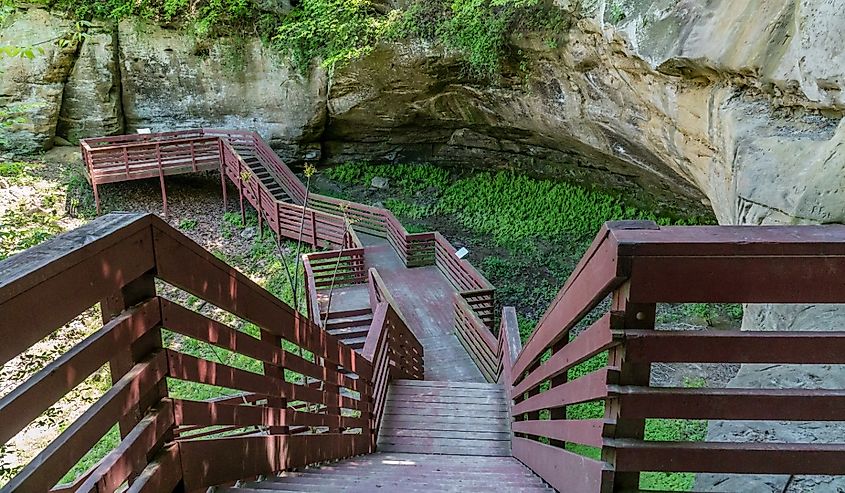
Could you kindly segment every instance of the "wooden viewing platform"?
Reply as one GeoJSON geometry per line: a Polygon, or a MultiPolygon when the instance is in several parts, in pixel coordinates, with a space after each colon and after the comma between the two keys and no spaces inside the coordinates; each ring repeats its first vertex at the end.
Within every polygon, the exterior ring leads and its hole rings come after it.
{"type": "Polygon", "coordinates": [[[271,491],[540,491],[589,492],[638,491],[641,471],[845,475],[845,443],[796,443],[657,442],[644,440],[645,419],[845,421],[845,389],[767,389],[655,388],[649,380],[652,363],[845,364],[845,331],[838,327],[808,332],[654,330],[656,303],[845,303],[845,227],[661,227],[649,222],[616,222],[605,225],[526,343],[520,344],[515,310],[507,307],[495,318],[493,287],[438,233],[409,234],[388,210],[307,194],[298,179],[255,133],[199,129],[189,132],[103,138],[81,144],[92,183],[197,171],[215,168],[237,188],[242,207],[248,202],[259,212],[259,224],[286,238],[302,238],[324,251],[305,256],[309,316],[305,317],[153,215],[111,214],[0,262],[0,361],[4,364],[99,302],[103,326],[0,399],[0,442],[5,443],[105,363],[111,368],[112,387],[3,487],[2,492],[86,491],[197,492],[215,486],[221,491],[264,493],[271,491]],[[238,368],[162,346],[163,329],[254,359],[261,370],[238,368]],[[257,338],[160,295],[156,281],[162,281],[259,328],[257,338]],[[70,485],[55,483],[117,423],[121,444],[70,485]],[[229,397],[203,401],[179,398],[168,391],[168,378],[218,386],[235,392],[229,397]],[[604,416],[575,420],[566,410],[586,402],[603,402],[604,416]],[[607,365],[570,381],[572,367],[607,352],[607,365]],[[571,332],[589,313],[600,309],[605,313],[574,337],[571,332]],[[574,445],[592,447],[592,454],[577,453],[574,445]]]}

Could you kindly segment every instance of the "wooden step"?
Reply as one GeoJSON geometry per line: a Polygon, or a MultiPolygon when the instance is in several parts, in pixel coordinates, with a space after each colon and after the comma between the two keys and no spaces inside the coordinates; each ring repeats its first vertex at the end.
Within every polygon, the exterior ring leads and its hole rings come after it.
{"type": "Polygon", "coordinates": [[[362,325],[360,326],[353,326],[338,328],[331,328],[327,329],[327,332],[332,335],[341,338],[341,339],[349,337],[366,337],[370,329],[370,325],[362,325]]]}
{"type": "MultiPolygon", "coordinates": [[[[328,315],[328,320],[331,320],[339,318],[354,317],[364,315],[368,315],[372,316],[372,311],[370,307],[365,308],[346,310],[341,310],[333,311],[328,315]]],[[[321,312],[321,319],[327,318],[325,312],[321,312]]]]}
{"type": "Polygon", "coordinates": [[[415,454],[378,452],[325,465],[306,468],[300,471],[287,472],[258,481],[243,482],[239,487],[217,489],[221,491],[236,493],[308,492],[352,492],[369,493],[375,491],[411,493],[432,492],[487,492],[494,491],[498,493],[551,491],[546,484],[529,469],[512,457],[502,456],[493,457],[443,454],[415,454]]]}
{"type": "Polygon", "coordinates": [[[327,330],[338,329],[349,327],[369,326],[371,324],[373,317],[371,312],[360,314],[360,315],[336,317],[328,319],[326,328],[327,330]]]}

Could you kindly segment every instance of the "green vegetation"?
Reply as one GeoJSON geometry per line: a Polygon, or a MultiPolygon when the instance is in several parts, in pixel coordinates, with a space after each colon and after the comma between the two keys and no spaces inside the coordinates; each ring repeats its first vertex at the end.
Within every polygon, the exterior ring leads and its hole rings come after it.
{"type": "MultiPolygon", "coordinates": [[[[556,47],[558,33],[563,32],[568,21],[560,9],[539,0],[436,0],[424,2],[414,2],[391,28],[390,33],[392,38],[415,37],[442,42],[446,47],[462,53],[472,76],[494,78],[502,71],[503,61],[512,58],[519,59],[521,54],[510,50],[510,37],[517,32],[542,31],[548,35],[547,45],[556,47]]],[[[517,60],[521,72],[526,69],[521,60],[517,60]]]]}
{"type": "Polygon", "coordinates": [[[42,181],[34,172],[39,165],[21,162],[0,162],[0,185],[21,187],[21,190],[33,190],[28,198],[22,191],[20,200],[0,209],[0,260],[20,251],[38,244],[62,231],[59,223],[62,191],[60,184],[42,181]]]}
{"type": "Polygon", "coordinates": [[[367,0],[301,0],[286,14],[261,9],[251,0],[43,0],[53,8],[84,20],[95,18],[117,20],[132,17],[165,24],[177,24],[200,39],[219,37],[234,38],[256,35],[290,59],[295,67],[305,72],[315,59],[328,68],[351,61],[372,51],[379,42],[409,38],[420,38],[438,42],[464,56],[470,76],[496,78],[509,59],[523,72],[526,68],[519,52],[511,50],[510,39],[515,33],[544,32],[547,46],[557,46],[569,20],[558,7],[541,0],[414,0],[405,10],[395,9],[387,11],[383,7],[367,0]]]}
{"type": "Polygon", "coordinates": [[[179,229],[188,231],[196,229],[198,225],[198,221],[194,219],[182,219],[179,223],[179,229]]]}
{"type": "Polygon", "coordinates": [[[369,53],[383,35],[389,24],[389,18],[379,14],[369,2],[358,0],[303,0],[284,20],[277,29],[276,35],[272,38],[274,46],[290,57],[295,67],[305,72],[312,60],[319,59],[325,67],[330,67],[350,61],[369,53]]]}

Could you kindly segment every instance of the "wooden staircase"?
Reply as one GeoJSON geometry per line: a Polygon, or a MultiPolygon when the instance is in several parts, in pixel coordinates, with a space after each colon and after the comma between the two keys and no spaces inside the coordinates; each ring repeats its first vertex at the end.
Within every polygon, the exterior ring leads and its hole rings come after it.
{"type": "Polygon", "coordinates": [[[328,333],[339,338],[341,342],[360,352],[364,347],[369,330],[373,320],[373,313],[371,308],[340,311],[332,311],[326,320],[325,314],[321,315],[326,321],[326,329],[328,333]]]}
{"type": "Polygon", "coordinates": [[[239,151],[245,162],[250,169],[260,181],[266,190],[278,201],[286,203],[294,203],[293,199],[289,196],[280,180],[267,168],[260,162],[259,158],[253,155],[248,155],[244,157],[243,152],[239,151]]]}
{"type": "Polygon", "coordinates": [[[377,449],[384,452],[486,456],[510,456],[510,421],[503,385],[485,383],[397,380],[392,384],[388,393],[377,449]]]}

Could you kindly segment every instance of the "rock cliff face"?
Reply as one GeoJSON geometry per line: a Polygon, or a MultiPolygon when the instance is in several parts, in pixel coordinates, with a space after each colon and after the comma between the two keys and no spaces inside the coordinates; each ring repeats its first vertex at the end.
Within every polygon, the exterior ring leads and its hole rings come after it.
{"type": "MultiPolygon", "coordinates": [[[[37,60],[0,59],[0,99],[26,116],[9,134],[17,150],[51,146],[54,134],[75,142],[79,137],[132,131],[145,127],[160,130],[204,125],[258,129],[286,159],[332,162],[361,159],[390,162],[416,160],[489,168],[512,168],[623,191],[656,208],[699,213],[711,208],[722,224],[841,222],[845,131],[840,124],[845,108],[845,20],[840,14],[845,0],[629,0],[601,6],[606,23],[570,9],[573,25],[554,49],[532,36],[516,36],[511,40],[523,59],[505,66],[501,79],[493,83],[468,78],[457,55],[417,41],[383,45],[366,57],[328,75],[319,68],[304,76],[293,71],[256,40],[202,42],[180,32],[132,20],[113,26],[93,26],[80,45],[59,49],[49,42],[37,60]]],[[[16,12],[0,32],[3,44],[28,44],[60,36],[72,29],[69,22],[38,8],[16,12]]]]}

